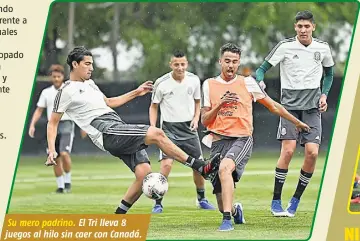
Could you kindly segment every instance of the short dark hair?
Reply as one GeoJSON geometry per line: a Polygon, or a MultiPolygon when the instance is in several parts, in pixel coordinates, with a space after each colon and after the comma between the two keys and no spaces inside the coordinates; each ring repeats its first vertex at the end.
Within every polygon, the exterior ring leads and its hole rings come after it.
{"type": "Polygon", "coordinates": [[[173,57],[180,58],[185,56],[185,53],[183,51],[179,50],[175,50],[174,52],[173,50],[173,57]]]}
{"type": "Polygon", "coordinates": [[[301,20],[308,20],[313,23],[315,22],[314,16],[313,16],[312,12],[308,10],[303,10],[305,11],[301,11],[297,13],[295,17],[295,21],[297,22],[301,20]]]}
{"type": "Polygon", "coordinates": [[[68,66],[69,64],[70,70],[73,70],[72,62],[75,61],[78,63],[84,59],[84,56],[92,56],[92,55],[91,51],[90,51],[83,46],[77,46],[68,54],[67,61],[68,66]]]}
{"type": "Polygon", "coordinates": [[[56,64],[54,64],[50,66],[49,71],[49,75],[53,74],[51,73],[54,72],[58,72],[64,75],[65,74],[64,67],[62,65],[56,64]]]}
{"type": "Polygon", "coordinates": [[[223,45],[220,49],[220,56],[224,56],[222,55],[226,52],[229,52],[239,54],[240,57],[241,55],[241,49],[236,45],[231,43],[227,43],[223,45]]]}

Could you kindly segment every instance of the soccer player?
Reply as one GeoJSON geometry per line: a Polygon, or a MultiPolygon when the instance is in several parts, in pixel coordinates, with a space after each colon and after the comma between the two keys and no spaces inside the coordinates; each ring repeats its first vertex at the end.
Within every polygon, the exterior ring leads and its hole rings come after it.
{"type": "Polygon", "coordinates": [[[136,89],[118,97],[107,98],[100,90],[93,80],[90,78],[93,71],[93,62],[92,53],[84,47],[76,47],[68,54],[67,63],[70,67],[70,78],[59,91],[55,99],[54,108],[49,121],[47,131],[49,155],[45,165],[52,165],[56,164],[54,160],[57,155],[55,148],[55,142],[58,124],[64,112],[84,131],[97,147],[121,159],[131,170],[135,175],[135,180],[128,189],[115,212],[117,214],[125,214],[138,199],[142,193],[142,182],[145,176],[151,172],[150,163],[147,153],[144,149],[151,144],[157,145],[166,155],[171,156],[183,164],[192,168],[200,173],[206,178],[210,178],[218,168],[219,162],[219,155],[206,162],[197,158],[189,156],[168,139],[161,129],[146,125],[135,125],[125,123],[120,117],[112,108],[118,107],[139,96],[142,96],[152,91],[153,87],[151,81],[147,81],[141,85],[136,89]]]}
{"type": "MultiPolygon", "coordinates": [[[[55,147],[57,153],[59,154],[55,161],[58,164],[54,166],[54,172],[56,179],[58,189],[57,187],[56,193],[62,193],[71,191],[71,159],[70,154],[72,149],[72,145],[74,136],[74,131],[75,125],[68,116],[64,114],[61,119],[59,123],[58,131],[56,136],[55,147]]],[[[53,104],[58,91],[63,84],[64,78],[64,70],[63,66],[59,65],[51,65],[49,72],[52,84],[51,86],[43,90],[40,95],[35,112],[33,114],[28,133],[31,138],[34,138],[35,134],[35,127],[42,114],[44,109],[46,109],[47,117],[49,121],[53,108],[53,104]]]]}
{"type": "Polygon", "coordinates": [[[221,74],[216,77],[208,79],[203,83],[203,100],[201,112],[201,120],[207,130],[210,134],[204,137],[203,141],[207,146],[211,148],[211,155],[217,153],[221,153],[221,160],[218,173],[212,178],[213,192],[216,195],[219,211],[223,213],[223,220],[219,230],[222,231],[228,231],[233,230],[233,225],[231,221],[231,216],[233,216],[235,224],[240,224],[245,223],[243,208],[241,203],[235,203],[232,207],[235,183],[239,181],[250,158],[252,152],[253,140],[253,119],[252,106],[253,102],[258,102],[268,108],[271,112],[281,116],[294,124],[294,128],[308,131],[309,127],[289,113],[286,109],[276,102],[269,98],[252,77],[245,77],[236,74],[240,64],[241,50],[236,45],[229,43],[221,47],[219,62],[221,66],[221,74]]]}
{"type": "MultiPolygon", "coordinates": [[[[188,154],[197,158],[202,159],[202,153],[201,144],[198,135],[197,129],[200,116],[201,85],[199,77],[192,73],[186,71],[188,64],[187,58],[183,52],[179,51],[175,51],[169,64],[172,71],[159,78],[155,81],[151,105],[149,111],[150,126],[156,126],[158,115],[158,107],[160,106],[161,117],[160,124],[161,127],[169,139],[188,154]]],[[[195,169],[193,172],[193,179],[196,187],[197,197],[197,203],[200,208],[213,210],[215,209],[208,201],[205,197],[205,186],[204,179],[195,169]]],[[[168,178],[173,162],[173,158],[160,151],[161,173],[168,178]]],[[[153,209],[153,213],[161,213],[163,210],[162,199],[156,201],[155,205],[153,209]]]]}
{"type": "Polygon", "coordinates": [[[271,211],[274,216],[283,216],[294,217],[301,197],[309,182],[313,174],[318,156],[319,148],[322,136],[321,113],[327,111],[327,97],[333,82],[333,69],[334,63],[328,43],[312,37],[312,34],[316,27],[313,14],[309,11],[301,11],[296,14],[294,27],[296,32],[296,36],[279,42],[271,51],[265,59],[264,63],[256,70],[256,81],[263,82],[265,72],[280,63],[281,99],[281,103],[288,111],[311,127],[310,133],[302,133],[298,134],[294,129],[293,124],[281,117],[278,128],[277,139],[281,141],[281,151],[275,171],[275,177],[272,202],[271,205],[271,211]],[[298,184],[285,212],[282,206],[281,199],[282,189],[285,182],[291,160],[296,149],[297,140],[305,149],[305,158],[300,173],[298,184]],[[324,74],[323,87],[320,89],[323,72],[324,74]]]}

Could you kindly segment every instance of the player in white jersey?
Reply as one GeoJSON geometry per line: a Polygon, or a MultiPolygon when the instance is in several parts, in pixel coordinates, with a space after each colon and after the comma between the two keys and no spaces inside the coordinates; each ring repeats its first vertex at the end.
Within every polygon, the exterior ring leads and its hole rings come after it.
{"type": "Polygon", "coordinates": [[[218,155],[205,162],[198,158],[189,156],[168,139],[161,129],[146,125],[137,125],[125,123],[116,112],[112,109],[120,106],[139,96],[142,96],[152,91],[153,86],[151,81],[147,81],[141,85],[136,89],[118,97],[107,98],[100,90],[93,80],[90,79],[93,69],[93,62],[92,53],[84,47],[76,47],[68,54],[67,63],[70,67],[70,78],[59,91],[55,100],[54,109],[49,122],[47,132],[49,153],[48,158],[45,164],[47,166],[56,164],[54,160],[57,155],[55,148],[56,131],[61,117],[65,113],[83,130],[84,130],[96,146],[118,158],[122,159],[135,175],[135,180],[129,188],[116,210],[115,214],[125,214],[138,199],[142,193],[142,182],[145,176],[151,172],[150,163],[148,156],[145,150],[149,144],[155,144],[166,154],[173,157],[180,162],[196,170],[208,179],[214,174],[218,168],[220,161],[218,155]]]}
{"type": "Polygon", "coordinates": [[[258,82],[263,83],[264,75],[267,70],[280,63],[281,97],[281,102],[288,111],[311,127],[310,133],[297,133],[295,127],[285,119],[280,118],[277,138],[282,141],[281,152],[275,171],[275,179],[273,197],[271,207],[271,211],[274,216],[285,216],[294,217],[301,197],[313,174],[317,159],[322,136],[321,113],[327,111],[327,97],[333,81],[333,69],[334,63],[328,43],[314,38],[312,34],[316,27],[313,15],[310,11],[302,11],[297,13],[294,26],[296,32],[296,36],[279,42],[272,50],[265,59],[265,62],[260,66],[256,72],[256,78],[258,82]],[[296,148],[297,141],[299,141],[300,145],[305,147],[305,158],[300,173],[298,184],[294,194],[290,201],[286,210],[282,209],[281,199],[282,189],[288,172],[288,168],[294,152],[296,148]],[[323,86],[321,90],[321,81],[324,72],[323,86]]]}
{"type": "MultiPolygon", "coordinates": [[[[169,139],[188,154],[197,158],[202,159],[202,150],[197,130],[200,116],[201,85],[199,77],[192,73],[186,71],[188,64],[187,58],[183,52],[179,51],[175,51],[172,56],[169,64],[172,71],[159,78],[155,81],[151,105],[149,111],[150,126],[155,126],[158,118],[158,107],[160,107],[161,116],[160,125],[169,139]]],[[[205,187],[204,178],[197,172],[193,170],[193,178],[197,194],[197,203],[200,208],[213,210],[215,209],[208,201],[205,197],[205,187]]],[[[168,178],[172,166],[173,158],[160,151],[160,158],[161,163],[160,172],[168,178]]],[[[157,200],[153,209],[153,213],[161,213],[163,210],[162,199],[157,200]]]]}
{"type": "MultiPolygon", "coordinates": [[[[57,165],[54,168],[54,173],[56,178],[57,186],[58,187],[56,191],[58,193],[70,192],[71,188],[71,159],[70,154],[72,149],[72,145],[74,136],[74,124],[71,120],[67,115],[63,115],[59,124],[58,132],[56,138],[56,151],[60,154],[56,160],[57,165]]],[[[59,65],[52,65],[50,68],[50,76],[52,84],[51,86],[43,90],[40,95],[35,112],[33,114],[29,129],[29,136],[34,139],[35,135],[35,127],[43,112],[46,108],[47,117],[49,121],[53,108],[53,104],[59,88],[63,85],[64,77],[64,70],[63,66],[59,65]]]]}

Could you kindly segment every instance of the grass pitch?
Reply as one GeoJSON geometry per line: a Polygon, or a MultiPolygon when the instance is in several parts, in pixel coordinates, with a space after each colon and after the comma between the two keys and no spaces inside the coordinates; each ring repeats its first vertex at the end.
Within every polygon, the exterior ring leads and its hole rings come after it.
{"type": "MultiPolygon", "coordinates": [[[[238,240],[249,239],[305,239],[309,237],[314,215],[325,160],[324,156],[319,158],[316,170],[301,200],[297,214],[294,218],[275,218],[271,216],[270,209],[274,179],[274,170],[278,156],[274,154],[254,153],[246,168],[245,172],[235,191],[235,200],[243,203],[246,224],[240,226],[236,225],[234,231],[225,233],[216,231],[222,220],[222,215],[217,211],[210,211],[200,210],[195,206],[196,194],[195,187],[192,180],[192,170],[178,163],[174,163],[173,169],[169,179],[169,191],[163,200],[164,212],[152,216],[147,239],[234,239],[238,240]]],[[[51,167],[44,167],[45,156],[40,157],[21,157],[19,163],[9,209],[9,213],[34,214],[102,214],[112,214],[133,179],[133,174],[121,161],[110,156],[73,156],[72,183],[72,194],[54,194],[56,183],[51,167]]],[[[299,156],[293,158],[283,192],[283,203],[284,209],[295,190],[303,157],[299,156]]],[[[153,205],[153,201],[143,196],[139,200],[128,213],[150,213],[153,205]]],[[[212,204],[216,205],[216,199],[212,193],[211,184],[206,182],[206,196],[212,204]]],[[[154,156],[152,160],[152,168],[154,172],[159,171],[159,164],[154,156]]]]}

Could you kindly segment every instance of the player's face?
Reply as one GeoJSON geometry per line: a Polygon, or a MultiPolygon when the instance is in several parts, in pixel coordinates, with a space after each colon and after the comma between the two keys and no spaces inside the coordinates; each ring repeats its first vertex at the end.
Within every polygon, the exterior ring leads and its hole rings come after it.
{"type": "Polygon", "coordinates": [[[297,36],[299,40],[302,44],[310,44],[311,42],[312,32],[315,31],[315,24],[308,20],[300,20],[296,23],[295,24],[295,30],[297,34],[297,36]]]}
{"type": "Polygon", "coordinates": [[[57,88],[59,88],[63,82],[64,78],[64,75],[60,72],[53,71],[50,76],[52,84],[57,88]]]}
{"type": "Polygon", "coordinates": [[[90,56],[84,56],[83,60],[78,63],[75,60],[73,66],[74,67],[73,71],[76,73],[79,78],[83,80],[89,80],[94,69],[93,68],[93,58],[90,56]]]}
{"type": "Polygon", "coordinates": [[[221,66],[222,76],[226,80],[230,80],[234,78],[238,70],[240,63],[240,55],[236,53],[229,52],[225,52],[219,61],[221,66]]]}
{"type": "Polygon", "coordinates": [[[178,58],[174,57],[173,57],[170,62],[170,67],[172,70],[174,74],[177,78],[183,78],[186,70],[188,66],[188,62],[186,56],[178,58]]]}

